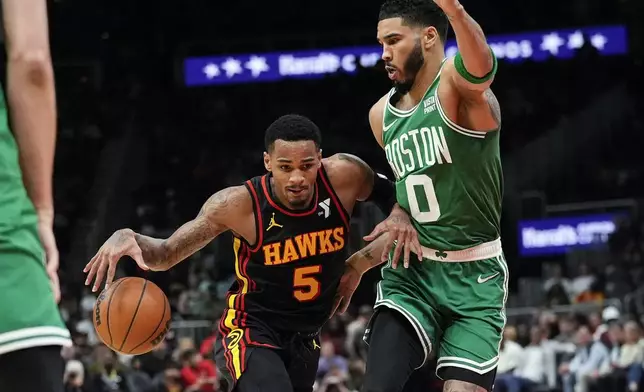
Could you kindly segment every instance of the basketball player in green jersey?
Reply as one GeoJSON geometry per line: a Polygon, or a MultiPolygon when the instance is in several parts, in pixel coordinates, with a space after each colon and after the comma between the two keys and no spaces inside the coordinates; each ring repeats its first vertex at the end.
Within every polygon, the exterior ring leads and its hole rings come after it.
{"type": "Polygon", "coordinates": [[[2,0],[2,8],[7,56],[7,104],[0,92],[0,292],[2,296],[0,303],[0,391],[58,392],[63,390],[63,360],[60,355],[61,347],[71,345],[70,335],[62,320],[56,303],[60,295],[57,273],[58,253],[53,232],[52,178],[56,125],[55,88],[49,46],[46,0],[2,0]]]}
{"type": "MultiPolygon", "coordinates": [[[[504,312],[507,293],[508,271],[501,248],[500,225],[502,194],[502,173],[499,148],[500,108],[490,88],[498,64],[481,28],[466,12],[458,0],[386,0],[380,10],[377,37],[383,48],[382,58],[394,87],[372,107],[369,116],[374,135],[384,151],[396,178],[397,201],[412,217],[422,248],[423,261],[410,263],[407,256],[404,261],[407,268],[392,268],[389,263],[382,268],[382,280],[377,287],[376,313],[367,330],[365,339],[370,345],[363,391],[400,391],[413,370],[422,367],[433,349],[437,356],[437,375],[445,381],[444,391],[490,391],[493,387],[505,316],[504,312]],[[454,58],[446,59],[444,45],[449,25],[454,31],[459,51],[454,58]]],[[[338,295],[345,298],[339,309],[344,310],[362,272],[381,262],[379,251],[385,247],[387,238],[408,244],[408,232],[401,232],[389,221],[377,227],[368,240],[388,231],[386,238],[379,239],[351,257],[338,295]]]]}

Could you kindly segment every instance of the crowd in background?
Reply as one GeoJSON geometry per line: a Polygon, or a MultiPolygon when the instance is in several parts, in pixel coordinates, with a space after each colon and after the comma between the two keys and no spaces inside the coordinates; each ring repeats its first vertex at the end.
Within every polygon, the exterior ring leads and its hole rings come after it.
{"type": "MultiPolygon", "coordinates": [[[[219,318],[225,293],[234,280],[230,234],[225,234],[168,273],[143,275],[161,286],[170,299],[175,326],[156,350],[138,357],[119,356],[100,343],[93,328],[91,314],[95,296],[83,287],[80,269],[110,232],[125,225],[150,236],[165,237],[196,214],[207,197],[217,190],[262,173],[263,131],[273,120],[289,111],[313,118],[323,132],[323,155],[342,151],[357,154],[381,172],[390,174],[384,155],[369,131],[367,115],[370,106],[391,87],[381,66],[360,70],[357,75],[333,75],[323,79],[189,89],[176,87],[171,64],[189,51],[180,42],[220,34],[216,45],[244,51],[244,43],[229,41],[230,22],[287,32],[299,42],[279,44],[282,49],[301,44],[309,31],[325,31],[332,19],[334,28],[353,27],[372,32],[375,15],[364,16],[359,3],[311,3],[309,9],[267,17],[275,4],[254,4],[250,14],[245,3],[215,4],[216,11],[239,16],[212,24],[212,13],[198,7],[187,7],[179,14],[170,2],[100,2],[57,0],[50,17],[55,58],[71,58],[56,65],[59,126],[55,173],[56,233],[61,255],[62,313],[74,338],[75,347],[66,350],[65,384],[68,392],[217,392],[217,374],[213,363],[214,321],[219,318]],[[76,61],[79,52],[89,60],[76,61]]],[[[529,311],[508,312],[508,322],[501,345],[496,391],[634,392],[642,386],[644,291],[638,287],[643,277],[644,220],[634,208],[604,250],[536,260],[521,260],[516,253],[516,220],[503,223],[504,245],[516,296],[524,286],[517,284],[525,276],[538,281],[539,291],[528,296],[529,311]]],[[[600,57],[592,47],[584,46],[573,60],[510,64],[501,61],[493,87],[502,107],[502,155],[504,160],[559,127],[570,133],[565,123],[617,87],[624,86],[630,107],[614,107],[625,112],[619,129],[606,126],[610,144],[569,146],[593,151],[580,171],[578,162],[558,162],[555,176],[537,186],[551,204],[623,198],[642,199],[644,166],[641,158],[644,100],[641,90],[642,65],[629,57],[600,57]]],[[[377,271],[367,274],[348,314],[333,317],[322,330],[317,392],[356,391],[360,388],[367,348],[361,337],[373,310],[373,284],[379,277],[377,271]]],[[[490,33],[613,22],[627,6],[641,2],[569,1],[544,5],[542,1],[528,0],[520,2],[506,1],[492,12],[478,1],[466,5],[490,33]]],[[[367,204],[356,208],[350,248],[355,251],[364,245],[362,237],[379,219],[367,204]]],[[[441,382],[435,376],[431,360],[407,392],[441,391],[441,382]]],[[[120,275],[140,274],[131,262],[122,261],[120,275]]],[[[351,36],[343,35],[339,41],[328,41],[325,45],[346,45],[351,36]]],[[[257,34],[248,41],[257,46],[257,34]]],[[[506,208],[504,215],[518,217],[506,208]]],[[[525,157],[537,161],[550,157],[525,157]]]]}

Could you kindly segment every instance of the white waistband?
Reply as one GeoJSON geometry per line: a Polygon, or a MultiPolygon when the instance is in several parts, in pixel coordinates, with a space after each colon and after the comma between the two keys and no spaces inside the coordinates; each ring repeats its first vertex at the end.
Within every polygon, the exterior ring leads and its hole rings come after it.
{"type": "Polygon", "coordinates": [[[429,259],[444,262],[467,262],[487,259],[499,256],[502,254],[501,238],[497,238],[496,240],[489,242],[480,244],[471,248],[458,251],[441,251],[424,247],[422,247],[423,257],[429,259]]]}

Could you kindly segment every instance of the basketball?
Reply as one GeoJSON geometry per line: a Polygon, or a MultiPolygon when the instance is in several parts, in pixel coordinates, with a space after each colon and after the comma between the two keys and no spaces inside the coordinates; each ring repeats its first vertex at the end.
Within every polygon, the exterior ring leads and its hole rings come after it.
{"type": "Polygon", "coordinates": [[[134,277],[126,277],[113,282],[108,289],[101,292],[94,306],[93,319],[94,326],[101,341],[113,350],[122,354],[135,355],[143,354],[152,350],[162,342],[169,329],[171,320],[171,313],[169,301],[161,289],[153,283],[145,279],[134,277]]]}

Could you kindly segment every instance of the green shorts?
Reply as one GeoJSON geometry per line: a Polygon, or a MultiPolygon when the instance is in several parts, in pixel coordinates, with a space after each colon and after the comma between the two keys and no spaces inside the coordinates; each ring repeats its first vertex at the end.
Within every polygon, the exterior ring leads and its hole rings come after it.
{"type": "MultiPolygon", "coordinates": [[[[500,255],[482,260],[461,262],[432,260],[426,258],[421,262],[412,260],[408,269],[403,268],[401,261],[397,269],[391,269],[390,262],[382,268],[382,278],[377,287],[377,297],[375,307],[387,307],[401,313],[410,323],[416,332],[425,353],[424,364],[433,348],[437,349],[437,375],[441,377],[441,369],[451,367],[463,369],[482,375],[494,370],[497,366],[502,335],[506,320],[505,313],[505,304],[508,293],[508,268],[501,251],[500,255]]],[[[369,336],[364,336],[367,342],[369,336]]]]}
{"type": "Polygon", "coordinates": [[[70,334],[62,319],[51,289],[44,262],[45,258],[35,224],[26,224],[10,229],[0,230],[0,292],[2,296],[0,303],[0,354],[27,348],[43,346],[71,346],[70,334]]]}

